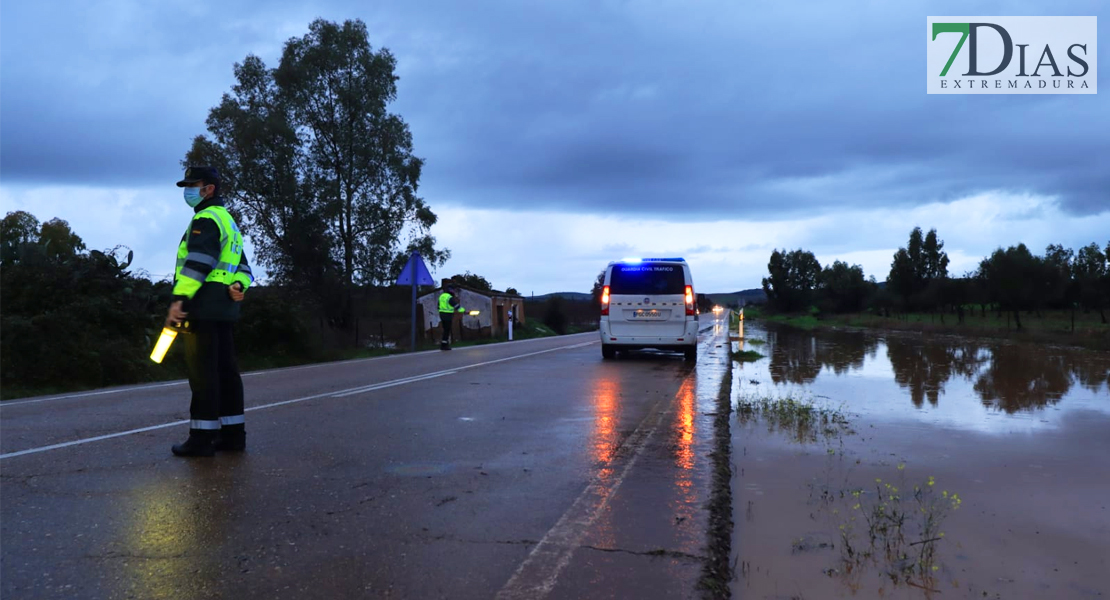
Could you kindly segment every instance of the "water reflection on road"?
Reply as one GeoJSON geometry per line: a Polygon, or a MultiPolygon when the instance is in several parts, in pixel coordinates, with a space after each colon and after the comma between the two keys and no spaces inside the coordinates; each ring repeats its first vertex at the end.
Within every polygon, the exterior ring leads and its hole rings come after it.
{"type": "MultiPolygon", "coordinates": [[[[881,334],[859,331],[832,331],[806,332],[769,325],[765,334],[770,354],[770,375],[774,383],[804,385],[843,376],[876,379],[891,379],[907,392],[914,407],[938,407],[945,401],[957,402],[970,395],[977,397],[984,406],[1010,414],[1032,411],[1057,404],[1077,387],[1097,396],[1110,386],[1110,355],[1086,350],[1030,344],[1015,344],[993,340],[973,340],[947,336],[925,336],[909,334],[881,334]]],[[[859,408],[859,398],[850,401],[853,409],[859,408]]],[[[1104,400],[1102,410],[1110,411],[1104,400]]]]}
{"type": "Polygon", "coordinates": [[[606,480],[612,476],[612,470],[611,466],[613,455],[619,446],[619,437],[616,425],[619,415],[620,384],[618,379],[614,377],[604,377],[597,379],[592,394],[592,401],[594,412],[593,430],[590,441],[593,457],[600,469],[599,476],[602,480],[606,480]]]}

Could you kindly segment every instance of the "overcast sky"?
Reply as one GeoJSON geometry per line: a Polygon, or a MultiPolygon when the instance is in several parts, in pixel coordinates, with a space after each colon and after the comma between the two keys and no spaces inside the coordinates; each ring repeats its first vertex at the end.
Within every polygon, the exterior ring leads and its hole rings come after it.
{"type": "MultiPolygon", "coordinates": [[[[1024,242],[1039,254],[1049,242],[1073,247],[1110,241],[1110,95],[927,96],[925,20],[928,15],[1078,15],[1110,17],[1106,0],[903,2],[802,0],[475,2],[417,0],[364,2],[46,0],[4,3],[0,16],[0,201],[3,211],[27,210],[42,220],[64,218],[91,248],[131,247],[137,264],[158,279],[171,273],[180,232],[191,213],[174,184],[191,137],[204,132],[206,113],[233,84],[232,65],[253,53],[274,68],[285,40],[304,35],[313,18],[364,20],[374,47],[388,47],[398,61],[398,100],[390,107],[411,126],[417,155],[427,160],[419,191],[441,219],[431,232],[454,256],[437,276],[469,270],[520,292],[587,291],[606,262],[628,256],[683,256],[690,262],[699,292],[723,292],[758,287],[773,248],[810,249],[822,264],[844,259],[884,281],[893,255],[915,225],[939,230],[955,276],[974,269],[994,248],[1024,242]]],[[[1101,47],[1099,84],[1104,90],[1110,63],[1101,47]]]]}

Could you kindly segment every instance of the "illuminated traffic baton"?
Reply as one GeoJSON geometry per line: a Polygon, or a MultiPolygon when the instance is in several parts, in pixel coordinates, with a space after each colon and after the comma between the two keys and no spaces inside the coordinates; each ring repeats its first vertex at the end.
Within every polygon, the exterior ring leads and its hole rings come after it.
{"type": "Polygon", "coordinates": [[[156,344],[150,356],[151,360],[156,363],[161,364],[165,356],[177,335],[178,331],[168,327],[164,327],[156,344]]]}
{"type": "Polygon", "coordinates": [[[480,311],[476,310],[472,310],[467,313],[471,316],[478,316],[480,313],[480,311]]]}

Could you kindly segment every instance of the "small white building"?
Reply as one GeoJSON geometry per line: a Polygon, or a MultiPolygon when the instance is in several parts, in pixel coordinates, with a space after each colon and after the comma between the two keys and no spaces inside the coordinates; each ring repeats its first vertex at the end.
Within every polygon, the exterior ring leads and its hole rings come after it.
{"type": "MultiPolygon", "coordinates": [[[[496,291],[479,291],[456,285],[461,305],[466,311],[455,317],[454,324],[453,339],[458,340],[507,336],[509,315],[511,309],[515,325],[525,323],[524,306],[524,298],[519,295],[496,291]],[[471,311],[478,311],[478,315],[470,315],[471,311]]],[[[434,292],[419,297],[418,302],[422,309],[423,334],[426,339],[439,339],[441,335],[438,301],[443,289],[438,287],[434,292]]]]}

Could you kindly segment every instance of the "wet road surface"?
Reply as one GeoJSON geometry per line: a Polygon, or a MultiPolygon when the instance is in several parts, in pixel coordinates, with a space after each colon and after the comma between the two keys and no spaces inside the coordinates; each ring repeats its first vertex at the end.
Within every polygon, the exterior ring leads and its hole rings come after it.
{"type": "Polygon", "coordinates": [[[704,556],[712,413],[729,348],[722,330],[705,321],[697,369],[678,356],[646,353],[603,362],[595,333],[255,373],[246,376],[248,452],[189,460],[172,457],[168,448],[187,434],[188,386],[182,382],[17,401],[0,404],[0,566],[0,594],[14,598],[694,598],[704,556]]]}
{"type": "Polygon", "coordinates": [[[766,355],[762,360],[735,366],[733,399],[797,398],[845,416],[848,429],[821,426],[805,431],[772,423],[765,417],[746,419],[737,414],[732,422],[734,521],[733,556],[737,566],[732,595],[739,598],[1110,598],[1110,388],[1110,354],[1048,346],[903,334],[796,330],[748,323],[744,348],[766,355]],[[922,574],[914,571],[928,514],[940,517],[934,556],[922,574]],[[888,519],[873,528],[867,520],[896,511],[904,515],[903,540],[896,540],[888,519]],[[883,542],[892,541],[910,560],[889,559],[883,542]],[[863,558],[873,534],[878,542],[873,557],[863,558]],[[939,503],[916,500],[916,487],[939,503]],[[944,495],[959,494],[958,509],[944,495]]]}

